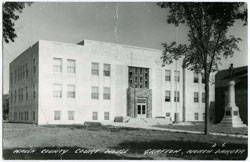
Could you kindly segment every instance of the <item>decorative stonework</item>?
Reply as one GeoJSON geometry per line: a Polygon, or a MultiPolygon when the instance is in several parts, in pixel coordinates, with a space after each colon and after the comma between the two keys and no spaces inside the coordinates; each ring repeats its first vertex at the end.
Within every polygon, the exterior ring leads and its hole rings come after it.
{"type": "Polygon", "coordinates": [[[148,118],[152,118],[152,91],[151,89],[137,88],[128,88],[127,91],[127,116],[129,116],[133,118],[136,118],[137,116],[137,100],[135,99],[140,98],[145,98],[146,100],[147,105],[146,116],[148,118]]]}

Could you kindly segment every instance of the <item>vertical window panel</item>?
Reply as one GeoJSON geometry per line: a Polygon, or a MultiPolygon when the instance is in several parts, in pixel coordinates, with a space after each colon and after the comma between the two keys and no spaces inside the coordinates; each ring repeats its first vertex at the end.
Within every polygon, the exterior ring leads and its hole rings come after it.
{"type": "Polygon", "coordinates": [[[110,100],[110,88],[108,87],[104,87],[103,94],[103,99],[110,100]]]}
{"type": "Polygon", "coordinates": [[[171,81],[171,71],[169,70],[165,70],[165,81],[171,81]]]}
{"type": "Polygon", "coordinates": [[[68,89],[67,93],[67,97],[70,98],[75,98],[75,85],[67,85],[67,89],[68,89]]]}
{"type": "Polygon", "coordinates": [[[97,63],[92,63],[92,70],[91,68],[92,75],[97,75],[98,77],[99,73],[99,64],[97,63]]]}
{"type": "Polygon", "coordinates": [[[61,120],[61,111],[54,111],[54,120],[61,120]]]}
{"type": "Polygon", "coordinates": [[[53,71],[56,72],[62,72],[62,59],[60,58],[53,58],[53,71]]]}
{"type": "Polygon", "coordinates": [[[171,100],[171,92],[169,91],[165,91],[165,102],[170,102],[171,100]]]}
{"type": "Polygon", "coordinates": [[[70,73],[75,73],[76,71],[76,61],[72,59],[68,59],[67,62],[67,72],[70,73]]]}
{"type": "Polygon", "coordinates": [[[92,86],[91,98],[94,99],[99,99],[99,92],[98,87],[94,86],[92,86]]]}
{"type": "Polygon", "coordinates": [[[53,84],[53,96],[56,98],[62,98],[62,85],[60,84],[53,84]]]}
{"type": "Polygon", "coordinates": [[[106,76],[110,76],[110,64],[104,64],[103,71],[103,75],[106,76]]]}

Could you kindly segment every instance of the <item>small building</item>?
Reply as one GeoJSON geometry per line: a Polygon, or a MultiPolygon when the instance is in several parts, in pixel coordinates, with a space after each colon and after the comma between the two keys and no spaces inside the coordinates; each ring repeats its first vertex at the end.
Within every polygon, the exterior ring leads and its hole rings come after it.
{"type": "MultiPolygon", "coordinates": [[[[21,122],[41,124],[81,124],[87,121],[114,121],[115,117],[147,118],[166,117],[176,118],[180,121],[203,121],[205,116],[205,89],[204,78],[202,74],[197,74],[182,67],[182,60],[178,60],[169,65],[162,67],[161,57],[163,51],[153,49],[116,44],[87,40],[85,40],[77,44],[71,44],[47,41],[41,40],[30,47],[10,63],[10,120],[14,122],[21,122]]],[[[210,100],[214,102],[214,92],[210,89],[210,100]]]]}
{"type": "MultiPolygon", "coordinates": [[[[233,79],[235,82],[235,98],[236,106],[239,107],[239,114],[243,122],[243,123],[247,124],[248,118],[248,109],[247,111],[248,105],[248,68],[249,67],[245,66],[244,67],[240,67],[234,68],[233,73],[233,79]]],[[[229,69],[225,69],[225,70],[218,71],[215,76],[215,114],[214,123],[220,123],[223,118],[226,106],[227,106],[228,100],[228,84],[230,80],[230,76],[229,69]]]]}

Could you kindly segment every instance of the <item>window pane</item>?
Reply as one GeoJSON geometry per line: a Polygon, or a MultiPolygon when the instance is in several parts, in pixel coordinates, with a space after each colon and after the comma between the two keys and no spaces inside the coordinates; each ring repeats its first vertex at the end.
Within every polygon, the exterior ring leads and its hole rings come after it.
{"type": "Polygon", "coordinates": [[[174,96],[175,94],[174,98],[174,102],[179,102],[180,99],[178,98],[180,98],[179,91],[175,91],[174,96]]]}
{"type": "Polygon", "coordinates": [[[92,120],[98,120],[98,113],[97,112],[93,112],[92,115],[92,120]]]}
{"type": "Polygon", "coordinates": [[[202,83],[205,83],[205,74],[204,73],[200,74],[202,75],[202,83]]]}
{"type": "Polygon", "coordinates": [[[92,75],[99,75],[99,64],[97,63],[92,63],[92,75]]]}
{"type": "Polygon", "coordinates": [[[103,99],[110,99],[110,88],[108,87],[104,87],[104,93],[103,91],[104,95],[103,93],[103,99]]]}
{"type": "Polygon", "coordinates": [[[109,120],[109,112],[104,112],[104,120],[109,120]]]}
{"type": "Polygon", "coordinates": [[[68,66],[67,64],[67,72],[70,73],[75,73],[75,63],[76,65],[75,60],[69,59],[67,61],[68,66]]]}
{"type": "Polygon", "coordinates": [[[104,64],[104,76],[110,76],[110,64],[104,64]]]}
{"type": "Polygon", "coordinates": [[[75,98],[75,85],[67,85],[67,89],[68,89],[67,93],[67,97],[70,98],[75,98]]]}
{"type": "Polygon", "coordinates": [[[170,91],[165,91],[165,102],[170,102],[171,98],[170,93],[170,91]]]}
{"type": "Polygon", "coordinates": [[[62,111],[54,111],[54,120],[60,120],[61,112],[62,111]]]}
{"type": "Polygon", "coordinates": [[[198,92],[194,92],[194,102],[199,102],[198,92]]]}
{"type": "Polygon", "coordinates": [[[180,80],[180,71],[175,71],[175,82],[179,82],[180,80]]]}
{"type": "Polygon", "coordinates": [[[202,103],[205,103],[205,93],[202,93],[202,103]]]}
{"type": "Polygon", "coordinates": [[[195,120],[199,120],[199,114],[198,113],[194,113],[194,118],[195,120]]]}
{"type": "Polygon", "coordinates": [[[53,68],[54,72],[62,72],[62,59],[60,58],[54,58],[53,61],[53,68]]]}
{"type": "Polygon", "coordinates": [[[53,87],[53,96],[57,98],[61,98],[62,96],[62,85],[60,84],[54,84],[53,87]]]}
{"type": "Polygon", "coordinates": [[[98,87],[93,86],[92,88],[91,97],[93,99],[98,99],[99,97],[98,87]]]}
{"type": "Polygon", "coordinates": [[[198,73],[194,72],[194,83],[198,83],[199,82],[199,78],[198,73]]]}
{"type": "Polygon", "coordinates": [[[165,81],[170,81],[171,79],[171,71],[169,70],[165,70],[165,81]]]}
{"type": "Polygon", "coordinates": [[[74,120],[74,111],[68,111],[68,120],[74,120]]]}

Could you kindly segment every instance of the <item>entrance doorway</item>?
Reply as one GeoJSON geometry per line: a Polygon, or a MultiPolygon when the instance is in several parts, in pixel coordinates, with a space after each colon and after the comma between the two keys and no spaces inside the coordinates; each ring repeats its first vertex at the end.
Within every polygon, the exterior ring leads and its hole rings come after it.
{"type": "Polygon", "coordinates": [[[146,111],[147,113],[147,109],[146,98],[138,98],[137,101],[137,117],[140,118],[146,118],[147,116],[146,111]]]}

